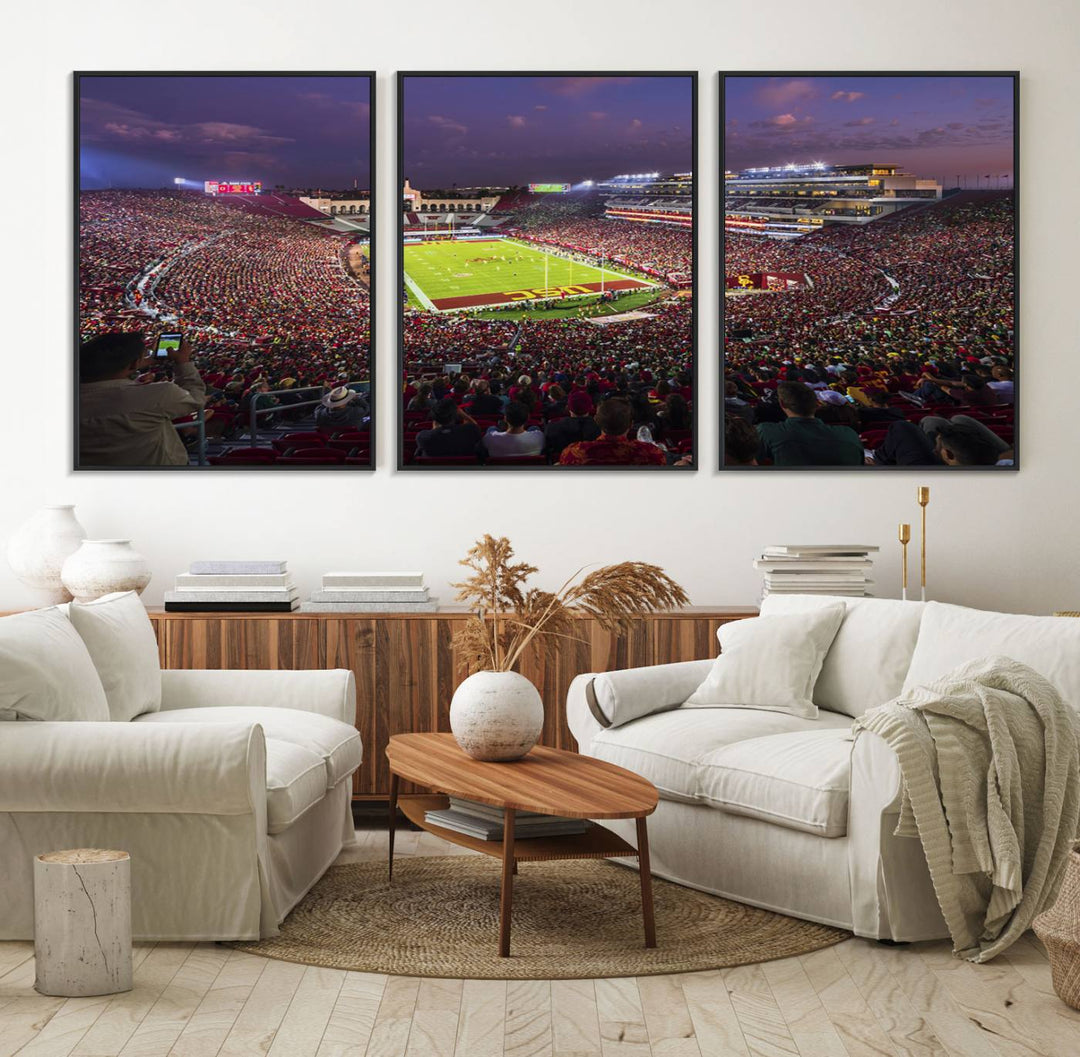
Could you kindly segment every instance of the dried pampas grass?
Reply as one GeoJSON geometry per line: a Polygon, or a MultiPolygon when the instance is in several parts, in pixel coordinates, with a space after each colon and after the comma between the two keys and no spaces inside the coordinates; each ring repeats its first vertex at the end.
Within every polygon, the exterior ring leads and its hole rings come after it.
{"type": "Polygon", "coordinates": [[[633,617],[642,613],[683,606],[689,601],[684,591],[660,567],[642,562],[625,562],[600,568],[581,576],[580,569],[554,593],[526,587],[526,582],[537,570],[533,565],[513,562],[514,552],[508,538],[484,535],[460,563],[474,574],[455,586],[458,590],[457,600],[469,602],[474,611],[454,640],[470,671],[510,671],[530,642],[541,635],[551,638],[557,650],[563,639],[573,639],[574,612],[586,613],[608,631],[625,633],[633,617]]]}

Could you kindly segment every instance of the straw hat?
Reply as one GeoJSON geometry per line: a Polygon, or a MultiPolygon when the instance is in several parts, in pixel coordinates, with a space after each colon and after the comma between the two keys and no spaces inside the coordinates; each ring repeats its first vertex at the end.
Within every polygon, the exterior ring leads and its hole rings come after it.
{"type": "Polygon", "coordinates": [[[321,403],[329,409],[337,409],[345,406],[357,397],[356,392],[344,386],[340,386],[333,389],[322,398],[321,403]]]}

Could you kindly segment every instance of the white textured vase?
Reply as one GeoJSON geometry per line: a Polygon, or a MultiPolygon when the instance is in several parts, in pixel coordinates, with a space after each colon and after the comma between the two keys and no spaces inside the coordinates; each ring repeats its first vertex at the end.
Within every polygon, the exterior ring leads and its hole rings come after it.
{"type": "Polygon", "coordinates": [[[61,575],[64,585],[77,602],[87,602],[114,592],[135,591],[140,595],[151,579],[151,571],[147,560],[131,546],[131,541],[126,539],[107,539],[103,540],[84,540],[81,547],[64,562],[61,575]]]}
{"type": "Polygon", "coordinates": [[[39,596],[43,604],[56,604],[70,601],[72,596],[62,584],[61,571],[65,560],[79,549],[87,533],[76,518],[73,505],[52,505],[42,507],[20,528],[10,537],[7,549],[7,560],[16,577],[39,596]]]}
{"type": "Polygon", "coordinates": [[[535,745],[543,728],[544,714],[543,702],[537,689],[528,679],[516,672],[481,671],[470,676],[459,685],[452,698],[449,717],[451,729],[462,750],[471,757],[484,761],[508,761],[522,758],[535,745]]]}

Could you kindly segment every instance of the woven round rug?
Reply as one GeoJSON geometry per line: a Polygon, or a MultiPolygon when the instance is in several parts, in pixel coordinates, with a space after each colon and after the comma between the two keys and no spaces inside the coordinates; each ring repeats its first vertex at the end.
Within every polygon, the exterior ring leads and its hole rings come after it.
{"type": "Polygon", "coordinates": [[[521,863],[514,884],[510,958],[497,957],[500,863],[487,856],[404,857],[395,861],[393,886],[388,884],[385,860],[333,866],[283,922],[278,936],[260,941],[233,943],[234,948],[270,958],[318,966],[406,976],[497,979],[559,979],[650,975],[721,968],[808,953],[847,939],[850,933],[709,895],[654,877],[657,949],[644,948],[638,872],[602,859],[521,863]]]}

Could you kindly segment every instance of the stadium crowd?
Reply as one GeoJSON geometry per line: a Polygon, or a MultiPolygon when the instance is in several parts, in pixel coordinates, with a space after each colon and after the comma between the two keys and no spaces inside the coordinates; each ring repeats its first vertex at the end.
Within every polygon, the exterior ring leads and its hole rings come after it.
{"type": "MultiPolygon", "coordinates": [[[[954,428],[978,442],[964,446],[963,438],[945,451],[959,464],[1010,464],[1013,438],[1013,223],[1011,198],[1003,195],[961,195],[933,207],[912,209],[864,226],[834,226],[789,242],[726,234],[726,274],[791,272],[805,276],[804,285],[781,292],[730,296],[725,299],[726,408],[729,416],[755,427],[761,444],[752,458],[780,465],[824,465],[864,462],[881,465],[934,465],[948,462],[939,438],[954,428]],[[807,434],[794,420],[805,419],[806,397],[787,382],[814,393],[813,417],[845,433],[842,453],[774,444],[777,426],[807,434]],[[987,432],[1002,443],[990,444],[987,432]],[[861,442],[861,456],[851,442],[861,442]]],[[[748,447],[737,435],[728,438],[736,461],[746,461],[748,447]]]]}
{"type": "Polygon", "coordinates": [[[124,190],[82,193],[80,200],[80,328],[83,341],[105,332],[147,331],[151,342],[158,331],[181,331],[196,350],[194,362],[208,386],[207,407],[215,412],[214,430],[227,429],[262,391],[363,382],[369,377],[370,299],[366,285],[347,271],[350,237],[238,202],[225,203],[198,193],[124,190]]]}

